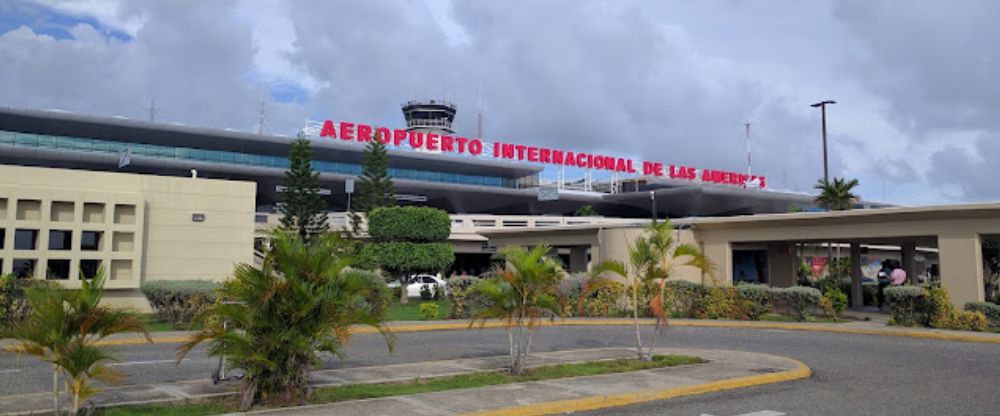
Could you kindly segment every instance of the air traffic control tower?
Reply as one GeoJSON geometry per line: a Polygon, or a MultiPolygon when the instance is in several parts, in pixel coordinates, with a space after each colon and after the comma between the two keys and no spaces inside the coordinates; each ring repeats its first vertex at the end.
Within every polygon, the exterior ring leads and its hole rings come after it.
{"type": "Polygon", "coordinates": [[[457,108],[455,104],[446,101],[438,100],[433,100],[417,101],[415,100],[404,103],[402,107],[407,126],[407,131],[428,132],[443,135],[450,135],[455,133],[452,124],[456,114],[457,108]]]}

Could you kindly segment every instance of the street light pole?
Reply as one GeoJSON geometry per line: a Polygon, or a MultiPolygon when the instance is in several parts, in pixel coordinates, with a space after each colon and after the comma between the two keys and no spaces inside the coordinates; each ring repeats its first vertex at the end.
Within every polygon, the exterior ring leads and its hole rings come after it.
{"type": "Polygon", "coordinates": [[[821,109],[822,127],[823,156],[824,176],[824,181],[829,183],[828,161],[827,138],[826,115],[826,106],[829,104],[836,104],[836,101],[830,100],[826,100],[812,104],[811,107],[818,107],[821,109]]]}
{"type": "Polygon", "coordinates": [[[652,190],[650,190],[649,193],[651,201],[651,209],[652,223],[655,225],[657,222],[657,216],[658,218],[656,205],[655,192],[652,190]]]}

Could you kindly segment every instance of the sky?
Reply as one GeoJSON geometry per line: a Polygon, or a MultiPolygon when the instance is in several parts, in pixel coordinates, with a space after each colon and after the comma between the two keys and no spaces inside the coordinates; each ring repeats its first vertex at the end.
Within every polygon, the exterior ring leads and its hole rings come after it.
{"type": "Polygon", "coordinates": [[[255,132],[262,98],[266,106],[266,132],[294,136],[307,120],[342,120],[402,128],[401,102],[413,99],[445,99],[458,104],[457,130],[475,133],[477,108],[484,114],[484,139],[616,155],[649,161],[742,172],[746,170],[745,123],[751,122],[754,173],[765,175],[771,188],[808,192],[823,173],[820,112],[808,105],[821,100],[837,100],[827,111],[831,177],[858,178],[863,199],[910,205],[1000,201],[1000,26],[992,22],[1000,13],[1000,1],[811,0],[598,1],[584,0],[341,0],[319,1],[239,0],[6,0],[0,3],[0,105],[145,119],[152,99],[158,108],[157,121],[255,132]]]}

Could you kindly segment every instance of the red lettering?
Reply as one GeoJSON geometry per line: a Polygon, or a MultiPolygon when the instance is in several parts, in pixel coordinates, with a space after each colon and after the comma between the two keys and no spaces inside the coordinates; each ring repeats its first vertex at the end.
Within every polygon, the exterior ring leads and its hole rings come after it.
{"type": "Polygon", "coordinates": [[[468,141],[468,139],[463,137],[457,137],[456,141],[458,145],[458,152],[463,154],[466,150],[466,145],[468,141]]]}
{"type": "Polygon", "coordinates": [[[348,122],[340,122],[340,138],[347,141],[354,140],[354,130],[355,124],[348,122]]]}
{"type": "Polygon", "coordinates": [[[592,158],[590,154],[578,153],[576,155],[576,165],[582,168],[588,168],[591,166],[591,162],[592,158]]]}
{"type": "Polygon", "coordinates": [[[590,162],[594,164],[590,167],[592,167],[596,169],[603,169],[605,166],[605,159],[602,157],[597,157],[595,158],[590,158],[590,162]]]}
{"type": "Polygon", "coordinates": [[[552,160],[554,164],[559,165],[564,165],[565,162],[563,157],[564,155],[563,151],[559,150],[552,150],[552,160]]]}
{"type": "Polygon", "coordinates": [[[766,186],[766,181],[765,177],[761,176],[762,177],[758,177],[760,181],[760,188],[765,188],[766,186]]]}
{"type": "Polygon", "coordinates": [[[605,159],[604,166],[605,164],[605,169],[613,171],[616,169],[616,160],[615,158],[610,156],[606,156],[605,159]]]}
{"type": "Polygon", "coordinates": [[[402,142],[406,140],[407,136],[407,131],[400,129],[393,129],[393,142],[394,146],[400,146],[402,142]]]}
{"type": "Polygon", "coordinates": [[[526,146],[522,145],[516,145],[514,146],[517,152],[517,159],[520,160],[524,160],[524,155],[526,148],[526,146]]]}
{"type": "Polygon", "coordinates": [[[686,178],[691,179],[696,179],[698,177],[696,168],[691,167],[687,167],[686,169],[685,167],[686,174],[686,178]]]}
{"type": "Polygon", "coordinates": [[[626,163],[624,159],[619,158],[617,161],[615,170],[619,172],[627,172],[628,170],[626,163]]]}
{"type": "Polygon", "coordinates": [[[417,149],[423,146],[424,140],[424,133],[411,131],[409,134],[409,143],[412,148],[417,149]]]}
{"type": "Polygon", "coordinates": [[[454,136],[444,135],[441,138],[441,144],[440,146],[442,151],[449,152],[453,152],[454,150],[453,143],[454,145],[454,136]]]}
{"type": "Polygon", "coordinates": [[[472,155],[478,155],[482,153],[483,149],[483,144],[481,140],[477,139],[473,139],[469,144],[469,150],[472,155]]]}
{"type": "Polygon", "coordinates": [[[384,144],[389,143],[391,139],[391,134],[389,128],[378,128],[376,132],[376,136],[377,140],[384,144]]]}
{"type": "Polygon", "coordinates": [[[550,149],[546,148],[540,148],[539,151],[539,161],[542,163],[550,163],[550,149]]]}
{"type": "Polygon", "coordinates": [[[573,156],[575,156],[573,152],[569,151],[570,152],[566,152],[564,163],[565,161],[565,166],[577,166],[576,161],[577,159],[573,156]]]}
{"type": "Polygon", "coordinates": [[[371,140],[371,136],[373,129],[371,126],[362,124],[357,125],[358,139],[359,142],[367,142],[371,140]]]}
{"type": "Polygon", "coordinates": [[[434,133],[428,133],[426,139],[425,145],[427,150],[433,151],[438,150],[439,135],[434,133]]]}
{"type": "Polygon", "coordinates": [[[636,173],[636,170],[633,165],[633,161],[632,159],[628,159],[627,162],[627,172],[630,173],[636,173]]]}
{"type": "Polygon", "coordinates": [[[657,162],[652,164],[652,174],[655,176],[660,177],[664,176],[664,166],[661,162],[657,162]]]}
{"type": "Polygon", "coordinates": [[[527,158],[529,162],[538,162],[539,150],[537,147],[532,146],[527,148],[527,158]]]}
{"type": "Polygon", "coordinates": [[[502,147],[502,152],[503,158],[509,159],[513,159],[515,154],[515,146],[512,144],[508,144],[504,143],[502,147]]]}
{"type": "Polygon", "coordinates": [[[321,137],[327,137],[336,138],[336,130],[332,121],[326,120],[323,124],[320,134],[321,137]]]}

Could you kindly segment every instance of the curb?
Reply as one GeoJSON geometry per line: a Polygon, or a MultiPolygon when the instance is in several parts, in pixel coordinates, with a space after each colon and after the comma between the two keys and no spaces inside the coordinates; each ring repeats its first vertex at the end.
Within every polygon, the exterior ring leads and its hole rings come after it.
{"type": "MultiPolygon", "coordinates": [[[[924,331],[857,328],[837,326],[817,326],[813,324],[760,322],[714,321],[672,320],[669,325],[680,327],[700,327],[750,329],[771,329],[818,332],[904,337],[993,344],[1000,344],[1000,337],[986,337],[957,332],[953,333],[924,331]]],[[[412,325],[388,326],[392,332],[397,333],[466,329],[500,328],[504,325],[499,322],[490,322],[471,326],[466,322],[444,322],[412,325]]],[[[627,321],[594,319],[545,323],[542,326],[629,326],[634,324],[627,321]]],[[[143,339],[135,338],[103,340],[96,345],[105,346],[136,345],[148,343],[143,339]]],[[[153,344],[184,343],[188,337],[158,337],[154,336],[153,344]]],[[[370,327],[361,327],[354,330],[355,334],[377,333],[378,331],[370,327]]],[[[639,321],[643,326],[652,324],[651,320],[639,321]]]]}
{"type": "Polygon", "coordinates": [[[689,386],[601,396],[592,396],[583,398],[548,402],[470,413],[465,414],[472,416],[531,416],[593,410],[682,397],[750,387],[809,378],[812,374],[811,369],[800,361],[784,357],[797,365],[797,369],[773,373],[727,379],[689,386]]]}

